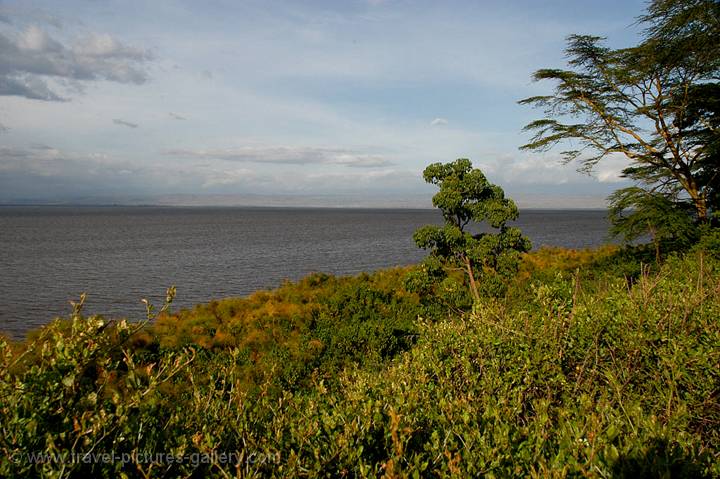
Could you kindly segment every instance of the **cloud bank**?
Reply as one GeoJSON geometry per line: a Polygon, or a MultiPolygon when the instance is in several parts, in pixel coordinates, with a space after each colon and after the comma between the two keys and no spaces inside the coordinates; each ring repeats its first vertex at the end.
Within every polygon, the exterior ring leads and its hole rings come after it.
{"type": "Polygon", "coordinates": [[[303,147],[288,147],[284,146],[272,147],[265,147],[248,146],[236,148],[205,150],[196,150],[178,149],[165,151],[166,156],[181,158],[214,159],[237,162],[272,164],[305,165],[312,164],[339,165],[356,168],[374,168],[391,166],[392,162],[380,156],[355,152],[347,149],[335,148],[303,147]]]}
{"type": "MultiPolygon", "coordinates": [[[[68,100],[58,90],[78,82],[106,80],[113,82],[131,84],[143,84],[148,78],[146,64],[152,57],[149,51],[136,47],[126,45],[108,34],[91,33],[78,38],[70,44],[66,44],[51,36],[46,30],[36,25],[31,25],[21,31],[0,32],[0,96],[17,96],[35,100],[54,101],[68,100]]],[[[82,85],[75,85],[76,89],[82,85]]]]}

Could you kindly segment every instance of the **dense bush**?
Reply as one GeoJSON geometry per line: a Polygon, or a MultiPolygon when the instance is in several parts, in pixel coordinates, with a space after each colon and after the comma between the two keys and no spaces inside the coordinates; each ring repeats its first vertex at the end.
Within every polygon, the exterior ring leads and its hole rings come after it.
{"type": "Polygon", "coordinates": [[[76,316],[69,327],[56,322],[22,347],[0,342],[0,422],[2,426],[0,476],[95,477],[137,476],[416,477],[720,477],[720,261],[702,252],[671,258],[653,272],[644,266],[633,283],[602,265],[613,253],[574,253],[542,251],[522,267],[523,280],[513,287],[525,300],[487,299],[465,315],[454,311],[451,319],[426,318],[417,298],[399,288],[404,271],[346,279],[314,275],[297,284],[242,300],[222,301],[163,318],[150,330],[135,331],[135,325],[76,316]],[[88,460],[32,460],[30,453],[51,453],[88,460]],[[95,454],[111,452],[138,460],[101,462],[95,454]],[[174,462],[142,460],[147,452],[173,454],[174,462]],[[212,343],[218,331],[236,336],[227,341],[212,343]],[[223,461],[223,453],[235,454],[229,464],[223,461]],[[247,339],[256,330],[268,336],[247,339]],[[292,370],[304,379],[292,381],[292,370]],[[274,370],[286,376],[279,383],[274,370]],[[407,323],[420,310],[420,319],[407,323]]]}
{"type": "Polygon", "coordinates": [[[144,340],[143,348],[147,349],[155,344],[160,352],[177,350],[192,344],[219,354],[234,349],[238,350],[236,366],[244,370],[244,383],[256,386],[269,378],[283,389],[292,389],[305,383],[313,373],[332,378],[337,370],[351,364],[367,367],[377,365],[410,347],[417,335],[415,321],[423,310],[417,295],[406,292],[401,283],[407,269],[398,268],[354,277],[339,278],[320,273],[313,274],[297,283],[287,283],[276,290],[258,292],[248,297],[216,301],[174,314],[161,316],[147,332],[150,336],[144,340]]]}

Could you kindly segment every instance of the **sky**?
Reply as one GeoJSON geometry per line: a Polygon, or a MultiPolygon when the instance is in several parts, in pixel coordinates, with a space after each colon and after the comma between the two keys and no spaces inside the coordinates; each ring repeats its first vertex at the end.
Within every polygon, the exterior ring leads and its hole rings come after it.
{"type": "Polygon", "coordinates": [[[553,85],[531,81],[532,72],[540,68],[565,66],[565,38],[572,33],[604,35],[612,47],[628,46],[637,41],[640,28],[634,23],[646,4],[639,0],[455,1],[367,0],[304,1],[184,0],[126,0],[0,1],[0,203],[247,204],[251,205],[429,207],[434,188],[422,182],[422,169],[429,164],[467,157],[523,208],[604,207],[607,195],[625,184],[618,174],[626,164],[620,157],[601,162],[591,177],[576,171],[577,165],[562,165],[558,151],[539,153],[519,151],[518,147],[530,139],[521,127],[543,114],[516,101],[551,91],[553,85]]]}

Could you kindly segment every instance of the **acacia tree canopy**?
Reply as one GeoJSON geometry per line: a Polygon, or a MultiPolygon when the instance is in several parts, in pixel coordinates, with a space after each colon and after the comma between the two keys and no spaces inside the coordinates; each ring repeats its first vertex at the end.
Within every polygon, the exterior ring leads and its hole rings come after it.
{"type": "MultiPolygon", "coordinates": [[[[718,96],[720,89],[720,2],[712,0],[653,0],[641,21],[646,27],[644,41],[630,48],[612,49],[604,46],[602,37],[574,34],[567,39],[568,69],[541,69],[534,73],[534,80],[553,80],[556,86],[552,94],[527,98],[519,102],[544,110],[545,117],[529,123],[524,129],[533,133],[532,140],[521,149],[545,151],[560,145],[568,146],[561,152],[565,161],[579,160],[581,170],[590,172],[597,163],[613,155],[623,155],[631,161],[622,174],[651,194],[659,193],[670,201],[689,203],[698,222],[707,222],[713,210],[718,210],[718,188],[720,181],[720,113],[718,96]]],[[[615,195],[626,204],[637,194],[629,189],[627,196],[615,195]]]]}

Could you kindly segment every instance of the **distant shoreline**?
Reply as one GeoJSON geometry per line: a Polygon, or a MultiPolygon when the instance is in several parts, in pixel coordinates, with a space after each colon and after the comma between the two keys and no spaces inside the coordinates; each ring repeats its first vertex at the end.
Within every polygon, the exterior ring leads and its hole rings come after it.
{"type": "MultiPolygon", "coordinates": [[[[0,208],[116,208],[146,208],[169,209],[224,209],[279,210],[366,210],[370,211],[387,210],[428,211],[437,210],[431,207],[375,206],[315,206],[271,205],[267,206],[257,205],[186,205],[180,204],[176,205],[154,204],[97,204],[75,203],[0,203],[0,208]]],[[[520,211],[606,211],[608,208],[592,207],[519,207],[520,211]]]]}

